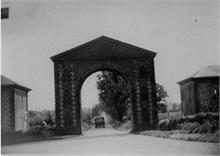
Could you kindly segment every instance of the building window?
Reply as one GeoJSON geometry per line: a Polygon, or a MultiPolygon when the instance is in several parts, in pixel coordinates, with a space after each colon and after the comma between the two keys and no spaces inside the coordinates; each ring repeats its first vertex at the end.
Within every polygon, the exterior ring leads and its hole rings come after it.
{"type": "Polygon", "coordinates": [[[219,90],[218,86],[214,86],[212,89],[212,92],[211,93],[213,98],[218,98],[219,96],[219,90]]]}
{"type": "Polygon", "coordinates": [[[22,96],[19,96],[20,101],[19,99],[20,110],[21,109],[23,108],[23,103],[22,96]]]}

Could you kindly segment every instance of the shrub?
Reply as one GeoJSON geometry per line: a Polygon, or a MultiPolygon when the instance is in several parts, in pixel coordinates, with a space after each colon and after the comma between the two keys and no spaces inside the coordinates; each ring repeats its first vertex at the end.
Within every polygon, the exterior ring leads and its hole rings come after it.
{"type": "Polygon", "coordinates": [[[178,125],[179,129],[181,129],[187,131],[189,133],[201,133],[199,134],[206,133],[213,133],[217,130],[219,129],[219,125],[217,120],[206,120],[202,122],[204,123],[200,124],[199,122],[186,122],[179,124],[178,125]]]}
{"type": "Polygon", "coordinates": [[[186,116],[182,116],[177,119],[177,121],[179,124],[185,122],[200,122],[198,123],[202,124],[207,120],[212,120],[219,121],[219,114],[217,113],[212,113],[210,112],[206,113],[202,113],[201,111],[201,113],[193,115],[186,116]]]}
{"type": "Polygon", "coordinates": [[[189,122],[183,122],[185,123],[178,124],[178,128],[182,130],[187,131],[189,133],[193,133],[197,130],[195,129],[198,129],[200,125],[199,122],[191,122],[193,123],[189,122]]]}
{"type": "Polygon", "coordinates": [[[52,109],[52,111],[47,110],[41,111],[31,111],[30,109],[29,114],[29,124],[30,128],[43,127],[45,126],[45,124],[51,127],[52,126],[54,126],[55,122],[55,113],[52,109]]]}
{"type": "Polygon", "coordinates": [[[172,130],[177,129],[177,121],[174,119],[169,119],[171,120],[167,119],[163,119],[165,120],[161,120],[158,125],[158,129],[161,130],[172,130]]]}
{"type": "Polygon", "coordinates": [[[200,113],[198,114],[186,116],[180,116],[182,117],[175,116],[175,118],[165,119],[159,121],[158,125],[158,129],[161,130],[171,130],[180,129],[188,132],[189,133],[213,133],[217,130],[219,129],[219,114],[217,113],[200,113]]]}
{"type": "Polygon", "coordinates": [[[219,129],[219,125],[217,121],[215,120],[206,120],[200,127],[198,131],[200,133],[213,133],[217,130],[219,129]]]}

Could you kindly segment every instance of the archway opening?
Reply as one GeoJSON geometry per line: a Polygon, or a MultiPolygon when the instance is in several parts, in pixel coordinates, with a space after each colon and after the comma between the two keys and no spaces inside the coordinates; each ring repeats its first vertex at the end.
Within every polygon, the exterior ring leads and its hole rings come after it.
{"type": "Polygon", "coordinates": [[[82,132],[85,134],[90,132],[95,133],[106,133],[128,132],[132,129],[132,107],[131,100],[130,85],[128,81],[119,73],[114,71],[108,70],[98,71],[94,72],[85,78],[81,88],[81,96],[80,100],[81,106],[81,120],[82,132]]]}

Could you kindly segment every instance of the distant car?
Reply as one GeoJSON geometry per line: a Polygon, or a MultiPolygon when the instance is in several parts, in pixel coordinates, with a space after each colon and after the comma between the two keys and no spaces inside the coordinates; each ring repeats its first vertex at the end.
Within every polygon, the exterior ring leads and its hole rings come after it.
{"type": "Polygon", "coordinates": [[[95,117],[95,128],[102,127],[104,128],[105,126],[105,122],[104,117],[100,116],[96,116],[98,117],[95,117]]]}

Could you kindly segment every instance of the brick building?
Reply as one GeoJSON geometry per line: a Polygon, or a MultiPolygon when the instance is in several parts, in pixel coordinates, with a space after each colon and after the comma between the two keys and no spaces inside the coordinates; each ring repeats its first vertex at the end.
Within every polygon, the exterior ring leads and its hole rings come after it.
{"type": "Polygon", "coordinates": [[[6,77],[2,75],[1,76],[1,127],[2,133],[14,132],[15,131],[23,131],[23,132],[28,130],[28,92],[32,89],[27,88],[16,83],[6,77]]]}
{"type": "Polygon", "coordinates": [[[204,68],[198,71],[191,76],[177,83],[180,85],[181,97],[181,103],[182,111],[184,115],[188,115],[195,114],[201,112],[218,112],[219,110],[219,81],[220,69],[220,65],[212,65],[204,68]]]}

